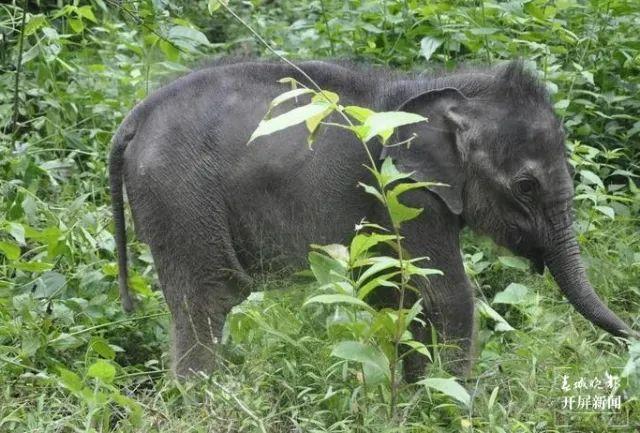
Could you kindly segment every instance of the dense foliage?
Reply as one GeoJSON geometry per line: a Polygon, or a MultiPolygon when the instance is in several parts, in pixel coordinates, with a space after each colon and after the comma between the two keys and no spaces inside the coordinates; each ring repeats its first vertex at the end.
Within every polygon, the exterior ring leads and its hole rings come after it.
{"type": "MultiPolygon", "coordinates": [[[[625,432],[640,426],[640,343],[625,344],[588,324],[564,301],[551,278],[529,275],[526,262],[467,232],[464,253],[469,276],[478,283],[478,361],[467,385],[468,401],[452,381],[432,382],[438,386],[402,385],[398,415],[390,420],[384,397],[363,389],[353,364],[331,355],[336,329],[329,308],[300,308],[316,288],[282,275],[267,276],[250,298],[229,317],[225,366],[212,377],[186,384],[175,383],[168,374],[168,316],[148,249],[130,234],[131,286],[140,302],[134,316],[123,315],[118,301],[114,247],[107,189],[106,158],[111,136],[128,110],[164,81],[213,55],[272,55],[249,31],[214,1],[18,1],[0,5],[0,397],[0,431],[391,431],[541,432],[564,429],[601,432],[617,425],[625,432]],[[584,412],[562,408],[564,393],[561,379],[603,378],[608,374],[620,376],[620,409],[584,412]]],[[[465,1],[370,0],[252,1],[228,4],[279,52],[291,58],[345,57],[405,69],[424,70],[453,66],[463,61],[492,63],[516,57],[525,58],[546,83],[567,129],[570,160],[575,169],[577,231],[592,282],[609,305],[637,329],[640,306],[640,97],[640,3],[634,0],[567,0],[465,1]]],[[[428,375],[444,379],[436,358],[428,375]]]]}

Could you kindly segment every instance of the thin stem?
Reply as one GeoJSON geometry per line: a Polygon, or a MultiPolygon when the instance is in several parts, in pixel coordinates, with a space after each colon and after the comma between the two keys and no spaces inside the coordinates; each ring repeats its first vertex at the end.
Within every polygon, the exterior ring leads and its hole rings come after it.
{"type": "MultiPolygon", "coordinates": [[[[404,274],[404,261],[400,231],[400,227],[396,224],[392,224],[396,243],[401,271],[399,311],[394,339],[394,357],[390,360],[391,388],[391,395],[390,414],[392,418],[396,418],[398,394],[398,382],[396,377],[397,363],[399,359],[399,349],[403,331],[402,325],[404,312],[403,311],[406,288],[406,278],[404,274]]],[[[329,103],[333,103],[318,84],[303,70],[270,46],[268,42],[230,8],[223,1],[218,1],[221,7],[234,17],[235,19],[252,33],[255,38],[277,57],[300,73],[329,103]]],[[[366,142],[362,140],[360,140],[371,166],[372,171],[379,175],[376,162],[366,142]]],[[[378,185],[382,193],[383,203],[389,215],[390,219],[392,218],[387,199],[384,193],[384,186],[377,175],[378,185]]],[[[348,125],[352,127],[353,123],[340,107],[335,110],[344,118],[348,125]]],[[[323,122],[330,125],[344,128],[346,126],[337,123],[323,122]]]]}
{"type": "MultiPolygon", "coordinates": [[[[593,38],[588,38],[587,41],[586,46],[584,46],[579,58],[578,63],[581,67],[587,53],[591,46],[593,38]]],[[[597,13],[598,12],[597,16],[600,20],[599,24],[599,28],[593,37],[599,38],[600,34],[604,29],[606,25],[606,22],[598,7],[597,13]]],[[[567,93],[567,98],[570,102],[572,96],[577,76],[577,74],[574,74],[571,81],[569,89],[567,93]]],[[[560,120],[564,123],[565,118],[568,110],[564,110],[560,120]]],[[[606,6],[606,11],[604,15],[608,14],[610,6],[610,0],[606,6]]]]}
{"type": "Polygon", "coordinates": [[[228,389],[210,377],[207,378],[211,383],[217,387],[234,400],[238,407],[246,414],[258,424],[258,427],[262,433],[267,433],[263,422],[258,416],[253,413],[244,402],[228,389]]]}
{"type": "MultiPolygon", "coordinates": [[[[404,272],[404,258],[399,225],[392,222],[393,231],[398,252],[398,258],[400,266],[400,292],[398,314],[394,338],[394,355],[390,362],[391,399],[390,406],[390,418],[395,419],[397,410],[398,388],[399,382],[396,377],[396,373],[399,356],[400,345],[403,332],[404,301],[406,292],[406,280],[404,272]]],[[[392,218],[382,181],[378,180],[379,189],[384,193],[381,194],[384,206],[391,220],[392,218]]],[[[379,173],[371,153],[366,143],[361,141],[370,161],[372,170],[378,175],[379,173]]],[[[379,180],[379,176],[375,177],[379,180]]]]}
{"type": "Polygon", "coordinates": [[[329,41],[330,45],[330,50],[331,56],[335,56],[335,49],[333,40],[326,14],[326,10],[324,0],[320,0],[321,10],[321,12],[329,41]]]}
{"type": "Polygon", "coordinates": [[[155,30],[155,29],[147,24],[139,17],[135,13],[123,6],[121,2],[114,0],[106,0],[106,2],[123,12],[132,19],[136,24],[141,26],[156,36],[161,40],[167,43],[177,50],[182,53],[187,53],[187,51],[155,30]]]}
{"type": "MultiPolygon", "coordinates": [[[[489,47],[488,38],[486,34],[485,34],[483,38],[483,41],[486,54],[486,60],[488,64],[491,64],[491,55],[489,47]]],[[[482,26],[486,28],[486,15],[485,11],[484,0],[479,0],[480,4],[482,21],[482,26]]]]}
{"type": "MultiPolygon", "coordinates": [[[[94,330],[130,322],[159,317],[170,315],[167,311],[162,313],[157,313],[151,314],[144,316],[132,317],[110,322],[97,325],[74,332],[65,335],[65,338],[82,334],[88,332],[94,331],[94,330]]],[[[52,340],[55,341],[56,339],[52,340]]]]}
{"type": "MultiPolygon", "coordinates": [[[[402,337],[403,329],[404,301],[406,289],[406,280],[404,272],[404,263],[403,252],[399,227],[395,224],[393,224],[393,229],[396,240],[396,245],[398,249],[398,258],[400,265],[400,296],[398,310],[398,315],[396,323],[396,330],[394,338],[394,351],[392,378],[395,378],[395,372],[399,358],[400,341],[402,337]]],[[[392,418],[396,418],[397,397],[399,384],[397,380],[392,380],[391,387],[391,404],[392,418]]]]}
{"type": "Polygon", "coordinates": [[[24,0],[23,2],[21,23],[18,53],[15,78],[14,91],[14,103],[12,124],[13,146],[15,146],[17,139],[17,135],[19,100],[19,84],[21,71],[24,39],[24,33],[27,10],[28,0],[24,0]]]}
{"type": "MultiPolygon", "coordinates": [[[[224,2],[218,0],[218,4],[231,15],[241,24],[251,32],[253,36],[273,54],[300,73],[303,77],[307,79],[311,84],[322,96],[329,103],[333,104],[333,102],[325,93],[316,81],[308,75],[305,71],[278,52],[273,48],[270,45],[264,38],[238,15],[224,2]]],[[[354,126],[351,121],[341,110],[337,110],[347,122],[350,126],[354,126]]]]}

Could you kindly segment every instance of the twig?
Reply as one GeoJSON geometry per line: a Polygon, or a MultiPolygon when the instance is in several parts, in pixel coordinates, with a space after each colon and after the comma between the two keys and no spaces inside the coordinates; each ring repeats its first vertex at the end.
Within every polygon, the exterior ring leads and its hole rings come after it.
{"type": "Polygon", "coordinates": [[[326,10],[324,0],[320,0],[321,9],[321,13],[323,18],[324,23],[327,34],[328,40],[329,38],[331,56],[335,56],[335,49],[333,40],[326,14],[326,10]]]}
{"type": "MultiPolygon", "coordinates": [[[[65,335],[65,338],[74,336],[93,331],[97,329],[118,325],[125,323],[165,316],[169,315],[168,311],[161,313],[157,313],[151,314],[144,316],[132,317],[110,322],[97,325],[74,332],[65,335]]],[[[54,341],[61,337],[59,337],[53,340],[54,341]]]]}
{"type": "Polygon", "coordinates": [[[186,53],[188,52],[158,32],[153,28],[147,24],[138,16],[133,12],[125,7],[120,2],[113,0],[104,0],[109,4],[115,7],[126,14],[128,16],[135,21],[136,24],[140,25],[147,30],[155,35],[160,39],[165,42],[169,44],[174,48],[182,53],[186,53]]]}
{"type": "Polygon", "coordinates": [[[234,400],[240,409],[251,418],[258,423],[258,427],[262,433],[266,433],[266,430],[263,421],[246,406],[242,400],[241,400],[234,394],[232,392],[209,376],[205,376],[211,383],[217,387],[234,400]]]}
{"type": "MultiPolygon", "coordinates": [[[[276,51],[265,39],[238,15],[223,1],[218,0],[218,4],[231,15],[240,23],[251,32],[254,37],[272,53],[284,62],[293,68],[309,81],[312,86],[320,93],[327,102],[333,104],[332,100],[327,96],[317,82],[312,78],[303,70],[281,54],[276,51]]],[[[348,123],[353,127],[353,124],[349,118],[341,110],[337,110],[348,123]]]]}
{"type": "Polygon", "coordinates": [[[24,38],[24,33],[27,10],[28,0],[23,0],[22,17],[21,21],[19,45],[14,88],[14,103],[12,124],[13,146],[15,146],[17,139],[17,130],[19,102],[19,84],[22,62],[24,38]]]}

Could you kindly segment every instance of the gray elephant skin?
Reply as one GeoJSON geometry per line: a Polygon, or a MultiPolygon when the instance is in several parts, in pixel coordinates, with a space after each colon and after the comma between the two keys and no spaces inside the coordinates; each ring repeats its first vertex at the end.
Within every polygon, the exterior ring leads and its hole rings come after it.
{"type": "MultiPolygon", "coordinates": [[[[361,181],[372,183],[364,166],[368,161],[361,145],[349,131],[324,126],[310,151],[304,124],[260,138],[247,147],[249,137],[266,112],[271,100],[289,88],[277,80],[289,76],[309,85],[304,76],[286,64],[262,61],[223,61],[180,78],[154,92],[131,111],[115,135],[110,156],[110,181],[118,257],[120,290],[125,311],[133,307],[127,287],[127,263],[123,192],[126,188],[137,236],[150,246],[158,276],[173,319],[173,365],[178,377],[215,368],[215,347],[228,311],[246,297],[253,275],[275,265],[304,263],[310,244],[347,243],[362,218],[386,225],[386,214],[377,201],[356,185],[361,181]]],[[[417,135],[410,146],[387,147],[371,142],[372,152],[379,158],[391,157],[402,171],[413,172],[414,181],[438,181],[450,186],[411,191],[403,196],[405,204],[426,209],[421,216],[402,227],[406,250],[413,256],[430,256],[429,266],[444,271],[444,275],[416,282],[424,302],[425,319],[436,329],[440,340],[458,346],[448,365],[458,375],[470,366],[474,316],[473,288],[464,271],[459,242],[460,230],[466,225],[530,261],[539,273],[547,266],[567,300],[589,321],[616,336],[637,335],[602,302],[588,281],[572,228],[573,184],[565,154],[564,133],[543,86],[518,62],[426,76],[422,76],[338,62],[310,61],[298,65],[324,89],[339,93],[342,104],[368,107],[376,111],[403,110],[429,117],[429,122],[398,128],[395,142],[417,135]]],[[[405,375],[417,377],[425,366],[415,360],[407,363],[405,375]]],[[[282,105],[280,113],[309,101],[301,98],[282,105]]],[[[414,336],[425,340],[430,331],[414,327],[414,336]]]]}

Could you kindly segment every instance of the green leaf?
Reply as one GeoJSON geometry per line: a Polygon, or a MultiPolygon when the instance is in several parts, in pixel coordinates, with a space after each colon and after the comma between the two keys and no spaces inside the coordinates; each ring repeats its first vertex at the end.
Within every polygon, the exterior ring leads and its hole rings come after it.
{"type": "Polygon", "coordinates": [[[469,32],[474,35],[491,35],[501,30],[497,28],[481,27],[477,27],[469,29],[469,32]]]}
{"type": "Polygon", "coordinates": [[[365,281],[369,278],[378,273],[386,269],[393,267],[399,268],[399,263],[398,259],[391,257],[384,256],[380,257],[373,257],[365,261],[365,263],[370,265],[360,276],[357,281],[357,285],[359,286],[365,281]]]}
{"type": "Polygon", "coordinates": [[[355,296],[355,291],[353,285],[348,281],[337,281],[330,283],[324,284],[317,288],[317,291],[323,291],[328,289],[332,289],[335,292],[339,294],[345,294],[351,296],[355,296]]]}
{"type": "Polygon", "coordinates": [[[467,390],[460,385],[454,378],[427,378],[416,383],[438,391],[462,403],[466,406],[469,407],[471,403],[471,398],[467,390]]]}
{"type": "Polygon", "coordinates": [[[168,39],[181,48],[192,51],[199,45],[209,45],[209,42],[206,36],[201,32],[195,29],[179,25],[171,27],[168,33],[168,39]]]}
{"type": "Polygon", "coordinates": [[[395,186],[389,193],[398,196],[408,191],[415,189],[426,188],[435,184],[428,182],[407,182],[405,183],[401,183],[395,186]]]}
{"type": "Polygon", "coordinates": [[[591,171],[587,170],[582,170],[581,169],[580,174],[583,180],[586,184],[594,184],[604,189],[604,185],[601,179],[596,174],[591,171]]]}
{"type": "Polygon", "coordinates": [[[332,106],[338,105],[339,99],[339,95],[333,92],[325,90],[317,92],[312,98],[312,102],[328,103],[332,106]]]}
{"type": "Polygon", "coordinates": [[[92,349],[101,356],[106,359],[113,360],[115,357],[115,352],[104,338],[96,337],[92,339],[90,345],[91,349],[92,349]]]}
{"type": "Polygon", "coordinates": [[[308,256],[310,267],[317,281],[321,284],[325,284],[344,280],[347,272],[346,264],[327,255],[312,251],[308,256]]]}
{"type": "Polygon", "coordinates": [[[327,102],[328,98],[331,105],[324,111],[306,120],[305,123],[309,132],[308,138],[306,139],[310,150],[318,132],[318,128],[322,121],[333,112],[339,99],[336,93],[324,91],[322,94],[318,93],[312,99],[313,102],[327,102]]]}
{"type": "Polygon", "coordinates": [[[478,299],[476,301],[476,306],[479,313],[483,316],[492,320],[496,322],[495,331],[511,331],[515,330],[503,317],[487,304],[483,301],[478,299]]]}
{"type": "Polygon", "coordinates": [[[492,408],[495,403],[497,396],[498,396],[499,386],[495,386],[490,396],[487,406],[490,412],[492,408]]]}
{"type": "Polygon", "coordinates": [[[364,141],[368,141],[375,136],[381,136],[384,143],[389,138],[395,128],[405,125],[421,122],[426,122],[427,118],[414,113],[398,111],[393,112],[381,112],[375,113],[369,116],[364,123],[364,125],[367,129],[367,133],[364,137],[364,141]]]}
{"type": "Polygon", "coordinates": [[[60,350],[69,350],[74,349],[80,346],[86,344],[81,339],[75,336],[65,332],[63,332],[54,338],[48,341],[48,345],[52,348],[60,350]]]}
{"type": "Polygon", "coordinates": [[[515,256],[500,256],[498,259],[502,265],[511,268],[527,271],[529,267],[528,263],[523,259],[519,257],[515,256]]]}
{"type": "Polygon", "coordinates": [[[50,298],[67,284],[65,276],[55,271],[49,271],[42,274],[36,281],[36,288],[33,294],[34,298],[50,298]]]}
{"type": "Polygon", "coordinates": [[[422,182],[413,182],[411,183],[402,183],[396,186],[390,191],[386,192],[386,196],[389,212],[393,223],[395,227],[399,227],[403,222],[414,219],[422,213],[423,209],[421,208],[412,208],[400,203],[399,196],[405,192],[410,190],[428,187],[432,183],[422,182]]]}
{"type": "Polygon", "coordinates": [[[20,257],[21,251],[20,247],[13,242],[5,241],[0,241],[0,251],[10,260],[16,260],[20,257]]]}
{"type": "Polygon", "coordinates": [[[514,283],[510,283],[505,290],[496,294],[492,303],[493,304],[509,304],[513,305],[518,304],[523,304],[528,302],[528,287],[520,284],[514,283]]]}
{"type": "Polygon", "coordinates": [[[423,209],[421,208],[412,208],[399,202],[398,195],[392,191],[387,193],[387,204],[389,213],[394,227],[399,227],[402,223],[416,218],[422,213],[423,209]]]}
{"type": "Polygon", "coordinates": [[[358,185],[362,187],[367,193],[372,195],[378,199],[383,205],[384,203],[384,199],[382,195],[379,190],[372,186],[365,184],[361,182],[358,182],[358,185]]]}
{"type": "Polygon", "coordinates": [[[176,61],[179,57],[180,51],[171,43],[165,40],[160,40],[159,44],[158,45],[161,50],[169,60],[174,61],[176,61]]]}
{"type": "Polygon", "coordinates": [[[323,112],[332,106],[326,102],[314,102],[303,106],[294,108],[290,111],[270,119],[262,120],[247,142],[250,143],[258,137],[268,135],[287,128],[301,123],[323,112]]]}
{"type": "Polygon", "coordinates": [[[59,383],[66,388],[73,392],[79,392],[83,389],[84,385],[80,377],[76,374],[66,369],[60,368],[59,371],[59,383]]]}
{"type": "Polygon", "coordinates": [[[79,7],[76,11],[77,14],[82,17],[87,19],[92,22],[97,23],[97,20],[92,10],[92,7],[88,5],[84,5],[86,6],[79,7]]]}
{"type": "Polygon", "coordinates": [[[592,72],[588,71],[581,71],[581,74],[589,84],[593,85],[591,86],[595,85],[594,81],[594,77],[592,72]]]}
{"type": "Polygon", "coordinates": [[[341,294],[327,294],[325,295],[317,295],[312,297],[303,303],[303,307],[314,303],[325,304],[329,305],[332,304],[347,304],[357,306],[368,310],[373,311],[373,308],[359,298],[347,295],[341,294]]]}
{"type": "Polygon", "coordinates": [[[614,209],[608,206],[594,206],[594,208],[611,219],[615,219],[615,213],[614,209]]]}
{"type": "Polygon", "coordinates": [[[52,269],[54,265],[50,263],[33,261],[34,262],[23,262],[17,261],[12,264],[16,269],[22,270],[28,272],[43,272],[52,269]]]}
{"type": "Polygon", "coordinates": [[[409,346],[412,349],[416,352],[421,354],[425,356],[431,361],[432,361],[432,357],[428,349],[423,343],[413,340],[406,340],[401,342],[401,344],[409,346]]]}
{"type": "Polygon", "coordinates": [[[420,54],[426,59],[424,60],[429,60],[438,47],[442,46],[443,40],[441,39],[428,36],[421,39],[420,45],[420,54]]]}
{"type": "Polygon", "coordinates": [[[382,242],[386,242],[395,241],[395,235],[384,235],[375,233],[371,234],[362,233],[357,235],[352,239],[349,250],[350,260],[352,263],[361,258],[361,256],[367,252],[372,248],[382,242]]]}
{"type": "Polygon", "coordinates": [[[330,355],[346,360],[358,362],[363,364],[366,379],[368,383],[373,384],[381,383],[390,380],[390,374],[389,363],[387,358],[378,347],[368,345],[355,341],[344,341],[335,345],[330,355]]]}
{"type": "Polygon", "coordinates": [[[28,15],[28,20],[25,26],[24,32],[25,36],[29,36],[33,34],[38,30],[47,24],[47,20],[43,14],[36,15],[28,15]]]}
{"type": "Polygon", "coordinates": [[[310,148],[314,138],[318,127],[323,120],[333,112],[339,100],[339,96],[332,92],[326,91],[322,91],[322,93],[318,93],[313,96],[312,102],[317,103],[330,103],[329,107],[324,111],[306,120],[305,123],[310,134],[308,142],[310,148]]]}
{"type": "Polygon", "coordinates": [[[122,407],[128,409],[131,413],[129,417],[129,420],[135,428],[139,431],[142,423],[142,417],[144,413],[142,408],[139,403],[135,400],[119,393],[116,392],[111,395],[111,399],[122,407]]]}
{"type": "Polygon", "coordinates": [[[375,112],[369,109],[363,107],[355,106],[348,106],[343,109],[345,113],[359,122],[364,124],[369,117],[375,113],[375,112]]]}
{"type": "Polygon", "coordinates": [[[319,245],[315,244],[311,244],[310,247],[314,249],[320,250],[324,252],[332,258],[346,264],[349,259],[349,252],[346,246],[339,244],[319,245]]]}
{"type": "Polygon", "coordinates": [[[444,275],[442,271],[432,268],[425,268],[416,266],[411,263],[405,264],[405,271],[407,275],[419,275],[425,277],[433,275],[444,275]]]}
{"type": "Polygon", "coordinates": [[[13,222],[9,222],[8,224],[9,226],[8,231],[15,240],[21,245],[25,245],[25,229],[23,225],[18,223],[13,222]]]}
{"type": "Polygon", "coordinates": [[[129,285],[130,289],[136,293],[146,296],[151,296],[153,293],[151,286],[147,278],[146,278],[141,275],[137,273],[129,277],[129,285]]]}
{"type": "Polygon", "coordinates": [[[225,6],[228,5],[228,0],[208,0],[208,10],[210,14],[212,14],[218,10],[221,6],[222,2],[225,6]]]}
{"type": "Polygon", "coordinates": [[[296,98],[305,94],[314,93],[313,89],[303,88],[296,88],[281,94],[274,98],[269,105],[268,111],[271,111],[275,107],[291,99],[296,98]]]}
{"type": "Polygon", "coordinates": [[[84,24],[81,19],[69,18],[67,18],[67,21],[71,29],[76,33],[81,33],[84,29],[84,24]]]}
{"type": "Polygon", "coordinates": [[[400,172],[396,167],[390,157],[388,157],[383,161],[378,178],[381,184],[385,187],[394,182],[403,179],[409,178],[412,173],[408,173],[400,172]]]}
{"type": "Polygon", "coordinates": [[[381,286],[388,287],[398,288],[398,285],[392,282],[389,282],[390,279],[400,274],[400,271],[395,271],[377,277],[372,279],[358,289],[357,294],[358,298],[363,299],[370,293],[377,288],[381,286]]]}
{"type": "Polygon", "coordinates": [[[99,379],[100,380],[105,383],[111,383],[115,377],[116,372],[116,368],[112,364],[107,361],[103,360],[97,360],[88,368],[87,372],[87,376],[99,379]]]}

